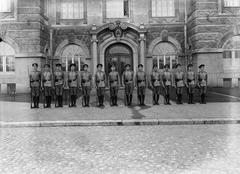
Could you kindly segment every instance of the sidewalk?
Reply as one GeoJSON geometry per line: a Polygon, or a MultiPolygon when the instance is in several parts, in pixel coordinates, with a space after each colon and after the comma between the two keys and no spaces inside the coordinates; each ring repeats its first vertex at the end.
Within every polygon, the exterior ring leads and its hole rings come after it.
{"type": "Polygon", "coordinates": [[[81,98],[77,100],[78,108],[69,108],[65,106],[62,108],[54,108],[53,103],[51,109],[43,109],[41,104],[40,109],[30,109],[30,104],[26,102],[20,102],[0,101],[0,127],[36,126],[84,126],[97,125],[101,126],[108,125],[148,125],[171,124],[213,124],[236,123],[240,123],[240,102],[212,102],[205,105],[198,104],[190,105],[186,103],[182,105],[176,105],[174,101],[171,105],[163,105],[163,98],[161,95],[159,106],[153,106],[151,103],[151,91],[147,92],[146,102],[147,106],[143,107],[137,106],[136,94],[134,95],[133,106],[131,107],[127,107],[123,105],[123,98],[119,98],[118,107],[109,107],[109,96],[106,97],[105,105],[104,109],[96,107],[95,96],[91,96],[91,107],[87,108],[83,108],[81,105],[81,98]]]}

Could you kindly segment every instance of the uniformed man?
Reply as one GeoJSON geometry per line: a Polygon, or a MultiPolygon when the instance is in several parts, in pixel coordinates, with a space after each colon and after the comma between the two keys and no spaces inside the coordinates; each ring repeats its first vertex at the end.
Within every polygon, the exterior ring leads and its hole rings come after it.
{"type": "Polygon", "coordinates": [[[182,102],[182,98],[184,83],[184,71],[183,73],[181,64],[177,64],[176,67],[176,72],[174,74],[174,80],[176,89],[177,101],[176,103],[179,104],[183,104],[182,102]]]}
{"type": "Polygon", "coordinates": [[[53,80],[53,76],[50,69],[50,65],[49,64],[45,64],[44,67],[44,69],[42,73],[42,86],[44,93],[45,100],[46,104],[47,105],[43,107],[50,108],[51,106],[51,102],[52,90],[53,80]]]}
{"type": "Polygon", "coordinates": [[[83,95],[83,103],[84,101],[83,107],[89,107],[90,95],[90,94],[92,87],[92,75],[88,70],[88,65],[86,64],[83,65],[84,70],[81,75],[81,84],[83,95]]]}
{"type": "MultiPolygon", "coordinates": [[[[33,63],[32,65],[33,69],[34,70],[30,72],[29,76],[30,80],[31,96],[31,101],[33,101],[33,108],[39,108],[40,91],[41,87],[41,72],[36,69],[38,69],[38,65],[37,63],[33,63]]],[[[32,103],[31,106],[32,108],[32,103]]]]}
{"type": "Polygon", "coordinates": [[[158,67],[155,63],[153,66],[153,70],[151,74],[151,84],[153,95],[153,105],[159,105],[160,88],[161,77],[160,73],[158,69],[158,67]]]}
{"type": "Polygon", "coordinates": [[[164,103],[166,105],[171,105],[170,100],[170,90],[172,83],[172,75],[170,71],[169,70],[169,64],[165,64],[164,67],[164,69],[161,80],[162,80],[162,85],[164,89],[164,100],[165,98],[164,103]]]}
{"type": "Polygon", "coordinates": [[[200,103],[202,104],[206,104],[206,100],[205,99],[207,90],[207,86],[208,76],[206,71],[204,70],[205,66],[204,64],[201,64],[199,67],[200,70],[198,74],[198,86],[200,90],[200,94],[201,98],[200,103]]]}
{"type": "Polygon", "coordinates": [[[112,64],[111,67],[111,72],[109,73],[108,82],[110,89],[110,94],[111,106],[118,106],[117,102],[117,98],[118,90],[120,86],[120,78],[119,74],[116,70],[116,68],[114,64],[112,64]]]}
{"type": "Polygon", "coordinates": [[[59,63],[56,64],[56,69],[54,73],[54,85],[56,98],[57,102],[57,106],[55,107],[63,107],[63,92],[64,78],[64,74],[62,70],[62,65],[59,63]]]}
{"type": "Polygon", "coordinates": [[[135,82],[137,89],[137,93],[140,107],[141,106],[145,106],[144,102],[145,98],[145,93],[147,85],[147,81],[146,74],[143,70],[143,66],[144,65],[140,64],[138,66],[138,71],[136,73],[136,80],[135,78],[136,84],[135,82]]]}
{"type": "Polygon", "coordinates": [[[192,68],[194,66],[191,64],[190,63],[187,67],[186,77],[185,82],[187,90],[188,98],[188,104],[194,104],[194,92],[196,85],[196,75],[192,68]]]}
{"type": "Polygon", "coordinates": [[[77,93],[79,85],[78,82],[78,74],[75,69],[76,68],[76,64],[75,63],[71,63],[73,64],[70,64],[70,72],[68,74],[68,80],[69,92],[70,100],[69,107],[76,107],[77,93]]]}
{"type": "Polygon", "coordinates": [[[104,71],[102,71],[103,64],[102,66],[102,64],[98,64],[97,67],[97,71],[95,75],[95,82],[97,91],[97,95],[99,104],[98,105],[99,107],[103,107],[104,106],[103,102],[104,104],[105,87],[106,85],[106,76],[104,71]]]}
{"type": "Polygon", "coordinates": [[[125,88],[125,93],[126,105],[131,106],[132,102],[132,97],[134,85],[134,74],[132,70],[131,71],[131,66],[130,64],[126,64],[125,67],[125,71],[123,72],[122,79],[122,83],[125,88]]]}

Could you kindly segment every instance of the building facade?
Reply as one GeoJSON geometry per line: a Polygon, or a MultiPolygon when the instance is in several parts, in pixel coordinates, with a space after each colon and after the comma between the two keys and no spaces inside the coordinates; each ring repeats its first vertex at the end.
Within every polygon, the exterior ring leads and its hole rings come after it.
{"type": "Polygon", "coordinates": [[[153,64],[158,64],[160,71],[165,64],[169,64],[172,70],[177,62],[186,65],[193,62],[196,72],[198,65],[204,63],[209,74],[209,85],[231,87],[240,86],[240,42],[239,38],[240,24],[240,2],[236,0],[33,0],[0,0],[0,76],[1,92],[6,92],[9,85],[16,84],[16,89],[19,93],[29,91],[29,83],[28,74],[34,61],[42,67],[46,63],[50,63],[54,67],[55,63],[61,62],[65,71],[69,71],[69,64],[73,62],[77,64],[78,70],[82,70],[82,64],[87,63],[94,74],[96,70],[96,65],[101,62],[107,75],[109,71],[110,64],[116,63],[118,72],[122,73],[125,64],[130,63],[135,71],[139,63],[144,64],[145,71],[149,74],[153,64]]]}

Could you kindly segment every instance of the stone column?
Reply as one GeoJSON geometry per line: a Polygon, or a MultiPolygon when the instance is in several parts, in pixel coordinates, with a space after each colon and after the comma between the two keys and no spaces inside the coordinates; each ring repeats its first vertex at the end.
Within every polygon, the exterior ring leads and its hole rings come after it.
{"type": "Polygon", "coordinates": [[[144,66],[144,70],[145,68],[145,42],[146,38],[145,40],[145,35],[146,34],[142,33],[141,32],[139,40],[140,44],[140,64],[143,64],[144,66]]]}
{"type": "Polygon", "coordinates": [[[92,35],[92,41],[91,39],[92,45],[92,61],[93,69],[93,73],[94,75],[96,71],[96,67],[98,62],[97,58],[98,60],[97,51],[97,41],[98,43],[97,36],[96,35],[92,35]]]}

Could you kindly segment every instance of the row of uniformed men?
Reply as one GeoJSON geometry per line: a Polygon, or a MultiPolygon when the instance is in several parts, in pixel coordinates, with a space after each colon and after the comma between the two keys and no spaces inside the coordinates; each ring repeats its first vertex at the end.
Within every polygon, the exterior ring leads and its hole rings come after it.
{"type": "MultiPolygon", "coordinates": [[[[83,100],[83,107],[89,107],[90,93],[93,86],[92,79],[92,75],[88,70],[88,65],[84,63],[84,71],[79,74],[76,70],[76,64],[71,64],[66,78],[60,64],[56,64],[56,69],[52,74],[49,64],[45,64],[42,72],[38,71],[38,63],[33,63],[33,70],[30,74],[31,100],[31,108],[33,103],[34,104],[33,108],[39,108],[39,103],[40,91],[42,90],[44,94],[44,106],[51,107],[51,102],[52,90],[54,88],[57,102],[56,107],[63,107],[63,88],[69,89],[69,107],[76,107],[77,92],[78,88],[82,88],[83,100]]],[[[170,104],[170,87],[173,86],[176,88],[177,104],[182,104],[182,96],[184,87],[186,86],[188,94],[188,103],[190,104],[194,103],[193,98],[195,89],[197,86],[200,90],[201,99],[200,103],[206,103],[205,99],[207,87],[207,73],[204,69],[204,65],[203,64],[199,66],[200,71],[196,74],[192,68],[192,64],[189,64],[187,72],[185,74],[182,70],[181,64],[177,64],[175,73],[171,73],[169,69],[169,65],[165,65],[163,73],[159,72],[157,65],[153,65],[153,70],[150,77],[150,86],[153,92],[153,105],[159,105],[160,90],[161,86],[164,88],[164,104],[170,104]]],[[[139,63],[135,78],[134,73],[131,69],[131,65],[127,64],[121,78],[114,65],[111,66],[111,71],[107,80],[104,70],[102,72],[102,64],[97,64],[97,71],[95,75],[95,81],[97,93],[98,107],[104,106],[104,100],[106,83],[108,83],[110,90],[110,100],[111,106],[117,106],[117,95],[121,79],[125,90],[124,103],[129,106],[132,104],[133,92],[135,85],[137,89],[138,101],[140,106],[144,106],[145,94],[146,87],[148,86],[146,73],[143,70],[143,65],[139,63]]]]}

